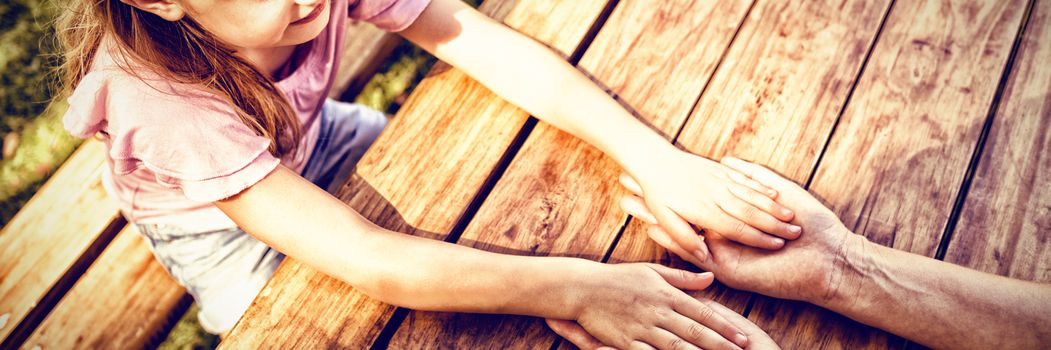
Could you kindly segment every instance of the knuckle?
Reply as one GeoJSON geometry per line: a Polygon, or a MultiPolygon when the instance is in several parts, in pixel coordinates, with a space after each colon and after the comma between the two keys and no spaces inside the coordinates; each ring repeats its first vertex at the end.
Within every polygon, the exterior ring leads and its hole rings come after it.
{"type": "Polygon", "coordinates": [[[761,202],[763,207],[769,212],[773,213],[778,212],[780,208],[776,202],[769,198],[764,198],[761,202]]]}
{"type": "Polygon", "coordinates": [[[648,314],[654,316],[658,318],[664,315],[664,309],[656,304],[651,304],[653,305],[648,305],[646,308],[648,314]]]}
{"type": "Polygon", "coordinates": [[[751,219],[755,219],[759,218],[759,212],[757,208],[753,206],[747,204],[743,210],[743,214],[746,218],[751,219]]]}
{"type": "Polygon", "coordinates": [[[674,287],[668,288],[662,288],[659,294],[665,304],[670,305],[677,299],[678,293],[681,293],[680,290],[674,287]]]}
{"type": "Polygon", "coordinates": [[[690,280],[690,274],[683,270],[675,270],[677,275],[677,278],[681,281],[685,282],[690,280]]]}
{"type": "Polygon", "coordinates": [[[706,324],[712,321],[714,317],[714,311],[707,307],[701,307],[698,313],[699,322],[706,324]]]}
{"type": "Polygon", "coordinates": [[[690,339],[697,340],[701,339],[704,333],[704,329],[700,326],[696,324],[693,324],[688,327],[687,332],[687,333],[690,338],[690,339]]]}
{"type": "Polygon", "coordinates": [[[685,345],[684,341],[680,338],[674,338],[669,341],[668,345],[668,349],[678,350],[685,349],[685,345]]]}
{"type": "Polygon", "coordinates": [[[747,225],[740,221],[735,222],[733,225],[732,233],[733,233],[739,236],[744,235],[747,231],[747,225]]]}

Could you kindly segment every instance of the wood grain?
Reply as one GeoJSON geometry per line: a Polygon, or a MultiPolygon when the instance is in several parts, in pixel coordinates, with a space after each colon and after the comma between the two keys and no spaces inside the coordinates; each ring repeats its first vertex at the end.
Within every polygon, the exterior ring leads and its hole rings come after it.
{"type": "MultiPolygon", "coordinates": [[[[459,243],[478,248],[511,254],[573,256],[601,261],[627,218],[615,200],[624,192],[615,181],[621,167],[581,140],[542,122],[536,127],[461,237],[459,243]]],[[[621,1],[580,61],[580,66],[628,104],[645,120],[667,135],[673,135],[683,123],[750,5],[750,1],[653,1],[621,1]]],[[[538,318],[422,312],[413,311],[391,339],[391,348],[549,348],[555,337],[538,318]]]]}
{"type": "Polygon", "coordinates": [[[946,261],[988,272],[1021,279],[1051,283],[1051,159],[1051,68],[1048,64],[1051,60],[1051,1],[1037,1],[1032,14],[986,144],[959,221],[945,257],[946,261]]]}
{"type": "Polygon", "coordinates": [[[716,159],[726,155],[733,155],[765,165],[800,183],[809,176],[855,81],[889,5],[889,1],[781,1],[759,0],[747,20],[711,84],[676,142],[692,152],[716,159]]]}
{"type": "Polygon", "coordinates": [[[189,303],[189,298],[184,289],[177,284],[154,257],[146,241],[133,225],[128,225],[118,235],[91,267],[58,304],[24,344],[22,348],[63,349],[144,348],[152,338],[158,337],[173,320],[173,313],[181,303],[189,303]]]}
{"type": "Polygon", "coordinates": [[[32,313],[47,311],[35,309],[47,293],[66,278],[76,278],[80,276],[66,276],[68,270],[81,258],[90,262],[98,252],[92,250],[92,244],[101,237],[112,236],[107,230],[120,216],[116,202],[108,197],[101,182],[105,146],[102,142],[92,139],[85,142],[55,173],[0,232],[0,321],[0,339],[7,338],[21,321],[32,313]]]}
{"type": "MultiPolygon", "coordinates": [[[[525,112],[500,99],[461,72],[440,63],[417,88],[394,120],[359,163],[356,172],[339,196],[372,221],[389,229],[437,239],[446,237],[528,118],[525,112]]],[[[221,347],[228,348],[255,348],[264,344],[269,347],[313,348],[322,347],[362,348],[370,347],[395,308],[369,298],[347,285],[291,260],[282,266],[221,347]]],[[[489,0],[481,6],[482,11],[514,28],[547,44],[567,56],[577,47],[587,30],[605,6],[605,1],[562,2],[489,0]]]]}
{"type": "MultiPolygon", "coordinates": [[[[707,90],[676,141],[691,152],[715,159],[731,154],[772,168],[798,183],[806,182],[854,83],[889,5],[889,1],[781,1],[759,0],[755,5],[707,90]]],[[[683,261],[670,255],[647,237],[644,225],[632,220],[611,257],[612,262],[656,262],[689,269],[683,261]]],[[[713,299],[738,312],[744,312],[751,294],[716,285],[697,295],[713,299]]]]}
{"type": "MultiPolygon", "coordinates": [[[[961,183],[1006,62],[1025,7],[1024,1],[991,2],[973,0],[969,1],[900,1],[895,3],[879,41],[818,167],[811,190],[824,199],[849,228],[875,242],[919,254],[933,256],[961,183]]],[[[786,348],[814,347],[841,348],[899,348],[903,340],[807,304],[783,302],[763,297],[758,299],[750,317],[786,348]]]]}

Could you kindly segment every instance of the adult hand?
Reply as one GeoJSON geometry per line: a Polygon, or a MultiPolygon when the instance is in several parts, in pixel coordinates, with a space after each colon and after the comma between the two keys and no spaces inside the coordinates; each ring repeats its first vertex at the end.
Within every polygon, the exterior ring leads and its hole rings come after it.
{"type": "MultiPolygon", "coordinates": [[[[722,159],[722,164],[739,172],[778,192],[777,202],[793,210],[795,214],[793,224],[803,227],[805,234],[787,244],[785,249],[774,251],[758,249],[733,242],[718,232],[706,232],[708,248],[711,252],[711,259],[699,262],[688,259],[706,270],[714,272],[718,280],[731,287],[748,290],[779,298],[808,301],[819,305],[833,296],[844,275],[840,268],[845,265],[846,254],[861,244],[864,238],[850,232],[831,211],[804,189],[767,168],[735,158],[722,159]]],[[[670,234],[661,226],[655,224],[660,221],[650,212],[641,196],[645,191],[629,177],[621,181],[633,194],[623,198],[621,205],[628,213],[652,225],[648,227],[648,234],[658,243],[679,255],[674,245],[668,243],[670,234]]]]}
{"type": "MultiPolygon", "coordinates": [[[[745,333],[749,340],[746,349],[780,349],[778,345],[772,340],[768,334],[746,318],[718,303],[706,298],[698,298],[696,299],[711,308],[715,313],[724,317],[732,324],[745,333]]],[[[615,350],[615,348],[606,345],[590,334],[576,322],[567,320],[546,319],[547,325],[556,333],[582,350],[615,350]]]]}

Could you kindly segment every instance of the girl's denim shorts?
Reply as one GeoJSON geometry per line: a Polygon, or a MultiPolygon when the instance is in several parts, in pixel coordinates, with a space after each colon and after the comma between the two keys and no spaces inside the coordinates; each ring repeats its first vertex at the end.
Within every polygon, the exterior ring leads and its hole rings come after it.
{"type": "MultiPolygon", "coordinates": [[[[171,225],[138,224],[137,228],[149,241],[155,256],[178,282],[187,288],[200,307],[198,318],[204,330],[217,334],[230,330],[242,315],[285,257],[237,227],[207,232],[187,232],[171,225]]],[[[327,100],[322,108],[320,133],[313,152],[301,175],[331,193],[344,180],[361,157],[387,124],[386,116],[382,113],[360,105],[327,100]]]]}

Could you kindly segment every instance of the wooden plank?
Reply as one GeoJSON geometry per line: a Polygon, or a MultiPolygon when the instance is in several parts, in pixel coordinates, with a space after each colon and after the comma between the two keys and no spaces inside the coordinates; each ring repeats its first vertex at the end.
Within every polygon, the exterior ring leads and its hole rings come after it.
{"type": "Polygon", "coordinates": [[[184,289],[172,279],[164,268],[153,256],[145,239],[133,225],[127,225],[83,276],[57,305],[31,336],[23,345],[23,349],[88,349],[111,348],[145,348],[150,340],[158,337],[173,320],[173,313],[181,303],[184,305],[190,301],[184,289]]]}
{"type": "MultiPolygon", "coordinates": [[[[676,142],[691,152],[715,159],[729,154],[769,166],[801,184],[808,178],[847,98],[889,5],[889,1],[786,1],[760,0],[756,4],[714,78],[709,89],[702,97],[676,142]]],[[[656,262],[686,268],[687,264],[658,246],[647,237],[644,224],[633,220],[624,233],[611,258],[613,262],[656,262]]],[[[738,312],[743,312],[751,295],[717,284],[699,295],[713,299],[738,312]]]]}
{"type": "Polygon", "coordinates": [[[961,216],[946,254],[946,261],[988,272],[1016,278],[1041,282],[1051,281],[1051,201],[1051,94],[1051,15],[1051,1],[1037,1],[994,121],[961,216]]]}
{"type": "MultiPolygon", "coordinates": [[[[85,142],[52,178],[0,233],[0,303],[0,339],[5,339],[5,345],[13,346],[33,329],[22,329],[15,339],[6,339],[24,319],[42,316],[73,283],[102,250],[123,223],[116,203],[109,199],[101,183],[101,175],[104,170],[105,146],[102,142],[92,139],[85,142]],[[44,304],[45,309],[36,309],[37,304],[44,304]],[[78,270],[75,265],[84,266],[78,270]]],[[[347,54],[341,59],[339,75],[334,83],[331,95],[339,96],[360,88],[400,39],[370,25],[355,23],[348,25],[344,49],[347,54]]],[[[83,314],[79,317],[103,317],[104,315],[83,314]]],[[[148,292],[156,294],[161,290],[159,285],[148,292]]],[[[98,276],[102,279],[116,276],[98,276]]]]}
{"type": "Polygon", "coordinates": [[[384,60],[395,48],[402,39],[398,36],[387,32],[363,21],[348,21],[344,35],[343,55],[340,60],[335,79],[329,93],[329,98],[338,99],[357,95],[382,64],[384,60]]]}
{"type": "MultiPolygon", "coordinates": [[[[348,185],[341,190],[340,197],[371,220],[389,229],[439,239],[447,236],[529,117],[527,113],[500,99],[461,72],[440,63],[418,87],[383,134],[360,162],[348,185]]],[[[395,308],[364,296],[350,286],[293,261],[282,265],[222,346],[226,348],[255,348],[263,344],[275,347],[310,348],[324,347],[365,348],[373,343],[395,308]]],[[[575,49],[605,5],[605,1],[562,2],[558,7],[549,2],[510,0],[489,0],[482,5],[481,11],[546,44],[567,56],[575,49]]]]}
{"type": "Polygon", "coordinates": [[[107,196],[101,181],[105,148],[103,143],[93,139],[86,141],[0,232],[0,339],[6,339],[24,319],[52,307],[43,299],[54,288],[80,276],[64,276],[81,258],[89,264],[102,248],[93,245],[98,240],[106,241],[116,232],[109,232],[107,228],[121,220],[117,204],[107,196]],[[70,212],[75,207],[76,213],[70,212]]]}
{"type": "MultiPolygon", "coordinates": [[[[971,0],[967,1],[901,1],[894,4],[880,39],[833,136],[811,186],[853,231],[875,242],[919,254],[933,256],[967,167],[1006,62],[1025,7],[1024,1],[991,2],[971,0]]],[[[814,306],[759,297],[750,318],[771,334],[784,348],[820,347],[839,348],[901,348],[902,340],[814,306]]]]}
{"type": "MultiPolygon", "coordinates": [[[[542,122],[536,127],[463,234],[459,243],[487,250],[517,254],[575,256],[601,261],[628,216],[618,207],[617,200],[623,191],[616,182],[619,166],[596,149],[578,139],[542,122]]],[[[704,1],[652,1],[621,1],[583,57],[580,66],[606,85],[625,102],[635,107],[639,115],[666,135],[673,135],[684,122],[750,5],[750,0],[718,2],[704,1]]],[[[413,311],[391,340],[391,348],[549,348],[556,337],[539,319],[528,317],[472,315],[413,311]]]]}

